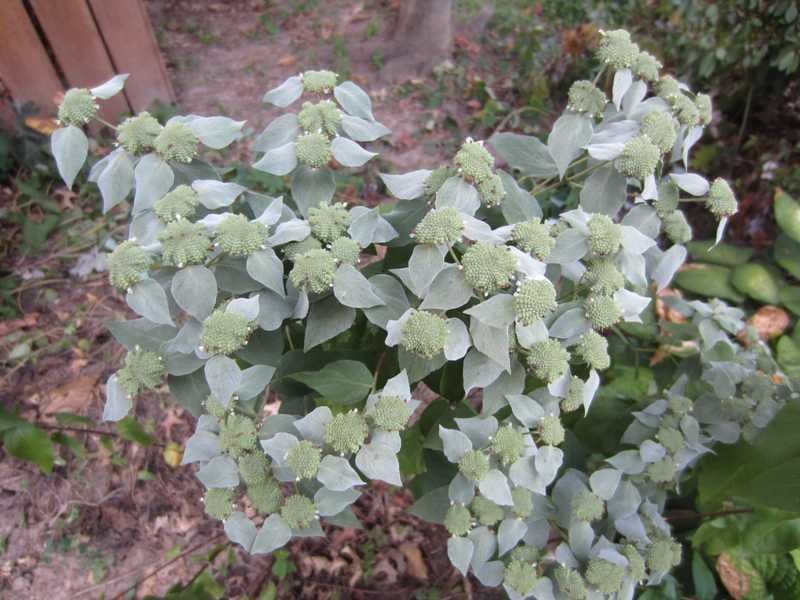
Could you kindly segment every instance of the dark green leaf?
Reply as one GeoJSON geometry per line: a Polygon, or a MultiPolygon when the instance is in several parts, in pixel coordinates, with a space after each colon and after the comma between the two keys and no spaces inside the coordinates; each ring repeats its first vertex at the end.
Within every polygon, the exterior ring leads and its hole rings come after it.
{"type": "Polygon", "coordinates": [[[145,430],[141,424],[136,421],[133,417],[127,417],[117,422],[117,433],[124,439],[138,444],[142,446],[150,446],[155,442],[155,438],[145,430]]]}
{"type": "Polygon", "coordinates": [[[368,368],[362,363],[350,360],[340,360],[326,365],[322,370],[314,372],[306,371],[292,374],[288,376],[306,385],[334,403],[348,405],[357,403],[365,398],[371,389],[373,378],[368,368]]]}
{"type": "Polygon", "coordinates": [[[49,435],[42,430],[28,423],[20,426],[7,430],[3,437],[4,446],[7,452],[14,457],[34,463],[45,473],[50,474],[52,470],[54,459],[53,445],[49,435]]]}

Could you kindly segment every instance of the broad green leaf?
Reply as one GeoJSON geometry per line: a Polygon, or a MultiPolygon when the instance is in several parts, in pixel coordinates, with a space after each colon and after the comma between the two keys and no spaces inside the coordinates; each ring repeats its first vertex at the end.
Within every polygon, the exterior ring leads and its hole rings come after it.
{"type": "Polygon", "coordinates": [[[262,526],[255,537],[250,552],[253,554],[268,554],[284,546],[292,538],[292,532],[290,528],[278,514],[272,514],[264,520],[262,526]]]}
{"type": "Polygon", "coordinates": [[[344,111],[353,116],[362,118],[371,121],[375,121],[372,112],[371,100],[364,90],[351,81],[345,81],[334,88],[334,95],[336,99],[342,107],[344,111]]]}
{"type": "Polygon", "coordinates": [[[242,130],[246,121],[236,121],[227,117],[219,116],[205,117],[194,115],[177,118],[184,122],[193,132],[198,138],[202,144],[210,148],[218,150],[224,148],[236,140],[242,137],[242,130]]]}
{"type": "Polygon", "coordinates": [[[510,133],[499,133],[492,136],[489,142],[495,149],[500,157],[504,159],[512,168],[519,170],[522,174],[536,178],[548,178],[558,174],[558,169],[546,145],[536,137],[510,133]]]}
{"type": "Polygon", "coordinates": [[[8,429],[3,433],[3,444],[5,449],[11,456],[34,463],[45,473],[51,473],[54,461],[54,454],[52,442],[49,435],[42,430],[26,422],[22,422],[19,426],[8,429]]]}
{"type": "Polygon", "coordinates": [[[321,461],[317,478],[325,487],[333,491],[342,492],[365,483],[351,466],[348,460],[344,458],[330,455],[326,455],[321,461]]]}
{"type": "Polygon", "coordinates": [[[297,160],[294,142],[290,142],[281,146],[271,149],[265,153],[263,157],[253,164],[253,168],[278,176],[286,175],[293,171],[297,165],[297,160]]]}
{"type": "Polygon", "coordinates": [[[254,365],[242,371],[242,380],[239,386],[237,393],[241,401],[245,402],[253,398],[262,393],[271,380],[276,369],[272,366],[266,365],[254,365]]]}
{"type": "Polygon", "coordinates": [[[557,167],[559,176],[563,177],[573,160],[578,157],[591,138],[592,132],[592,120],[589,116],[573,113],[566,113],[557,119],[548,138],[547,147],[557,167]]]}
{"type": "Polygon", "coordinates": [[[467,283],[462,270],[456,265],[446,265],[436,276],[430,285],[429,291],[420,306],[421,309],[429,309],[448,310],[461,307],[469,301],[473,293],[472,287],[467,283]]]}
{"type": "Polygon", "coordinates": [[[294,373],[288,376],[306,385],[335,404],[348,405],[356,404],[365,398],[370,391],[373,381],[373,377],[370,371],[363,363],[350,360],[340,360],[328,364],[322,369],[316,372],[308,371],[294,373]]]}
{"type": "Polygon", "coordinates": [[[555,245],[546,259],[548,263],[563,264],[567,264],[583,258],[589,249],[586,236],[577,229],[568,229],[560,234],[556,239],[555,245]]]}
{"type": "Polygon", "coordinates": [[[379,274],[370,278],[369,282],[375,295],[381,299],[384,304],[363,310],[364,314],[370,322],[385,330],[388,320],[397,320],[410,306],[405,290],[401,283],[391,275],[379,274]]]}
{"type": "Polygon", "coordinates": [[[215,180],[197,180],[192,183],[191,187],[198,195],[199,202],[208,209],[213,210],[229,206],[247,189],[239,184],[231,182],[223,182],[215,180]]]}
{"type": "Polygon", "coordinates": [[[373,442],[365,445],[360,449],[355,458],[356,467],[370,479],[377,479],[383,481],[392,485],[401,486],[402,482],[400,475],[398,458],[394,450],[385,444],[373,442]]]}
{"type": "Polygon", "coordinates": [[[288,113],[278,117],[268,124],[264,130],[254,141],[251,147],[252,150],[265,153],[272,149],[295,141],[299,133],[298,119],[296,114],[292,113],[288,113]]]}
{"type": "Polygon", "coordinates": [[[235,511],[229,518],[224,521],[224,530],[229,539],[233,542],[242,546],[246,551],[250,551],[257,533],[255,524],[241,512],[235,511]]]}
{"type": "Polygon", "coordinates": [[[271,248],[266,249],[255,252],[247,257],[246,268],[249,275],[255,280],[262,284],[268,289],[273,291],[282,297],[285,296],[284,281],[284,267],[282,262],[271,248]]]}
{"type": "Polygon", "coordinates": [[[187,440],[183,454],[181,464],[190,464],[195,462],[208,461],[222,453],[217,434],[208,431],[197,429],[193,435],[187,440]]]}
{"type": "Polygon", "coordinates": [[[365,248],[371,244],[376,243],[384,243],[394,239],[398,236],[397,230],[385,219],[381,215],[377,208],[365,210],[353,218],[353,220],[348,230],[351,238],[358,243],[360,247],[365,248]]]}
{"type": "Polygon", "coordinates": [[[122,419],[116,423],[116,429],[119,436],[126,440],[130,441],[145,447],[152,446],[155,442],[155,438],[145,430],[143,426],[133,417],[128,416],[122,419]]]}
{"type": "Polygon", "coordinates": [[[362,166],[377,154],[366,150],[355,142],[347,138],[336,136],[331,143],[331,148],[333,155],[337,162],[344,166],[357,168],[362,166]]]}
{"type": "Polygon", "coordinates": [[[144,279],[135,285],[126,297],[126,301],[129,307],[141,316],[155,323],[166,325],[174,325],[170,312],[166,293],[159,283],[152,279],[144,279]]]}
{"type": "Polygon", "coordinates": [[[204,368],[204,372],[208,386],[215,398],[224,406],[228,406],[230,399],[242,383],[242,373],[236,362],[232,359],[223,355],[215,355],[207,361],[204,368]]]}
{"type": "Polygon", "coordinates": [[[616,215],[626,200],[626,177],[618,172],[612,165],[607,165],[596,170],[587,177],[580,192],[580,205],[586,212],[605,214],[612,217],[616,215]]]}
{"type": "Polygon", "coordinates": [[[424,192],[424,184],[433,171],[422,169],[403,174],[393,174],[379,173],[380,178],[384,183],[392,196],[400,200],[411,200],[422,196],[424,192]]]}
{"type": "Polygon", "coordinates": [[[90,93],[96,98],[102,99],[104,100],[112,97],[121,91],[129,75],[130,74],[119,74],[114,76],[104,83],[90,89],[90,93]]]}
{"type": "Polygon", "coordinates": [[[370,308],[385,305],[384,301],[374,292],[370,283],[357,269],[350,265],[342,264],[338,268],[335,274],[333,291],[336,298],[340,302],[345,306],[356,308],[370,308]]]}
{"type": "Polygon", "coordinates": [[[468,314],[473,318],[488,326],[498,328],[505,327],[513,322],[515,318],[513,303],[513,296],[509,294],[498,294],[464,311],[464,314],[468,314]]]}
{"type": "Polygon", "coordinates": [[[216,456],[200,468],[197,472],[197,477],[206,488],[229,488],[236,487],[239,483],[239,473],[237,464],[233,459],[228,456],[216,456]]]}
{"type": "Polygon", "coordinates": [[[715,578],[713,573],[706,563],[700,552],[694,551],[692,554],[692,559],[691,568],[694,587],[697,600],[714,600],[718,591],[715,578]]]}
{"type": "Polygon", "coordinates": [[[316,169],[301,165],[294,173],[292,177],[291,188],[292,197],[301,215],[307,215],[308,209],[321,203],[328,204],[333,197],[336,187],[333,174],[329,169],[325,168],[316,169]]]}
{"type": "Polygon", "coordinates": [[[216,280],[213,273],[206,267],[198,265],[183,268],[175,273],[171,285],[171,293],[178,306],[192,316],[201,321],[211,314],[216,303],[218,290],[216,280]]]}
{"type": "Polygon", "coordinates": [[[116,374],[110,376],[105,386],[106,394],[106,400],[103,411],[103,420],[110,421],[118,421],[124,417],[130,412],[132,405],[132,400],[120,385],[117,378],[116,374]]]}
{"type": "Polygon", "coordinates": [[[322,486],[314,495],[314,503],[321,516],[326,517],[337,515],[355,502],[359,498],[361,494],[359,490],[349,489],[342,491],[334,491],[322,486]]]}
{"type": "Polygon", "coordinates": [[[349,307],[342,306],[335,297],[329,297],[311,305],[306,325],[304,340],[304,350],[307,351],[324,342],[349,329],[355,320],[355,310],[349,307]]]}
{"type": "Polygon", "coordinates": [[[390,134],[392,131],[382,124],[375,121],[368,120],[355,116],[347,115],[343,115],[341,122],[342,130],[353,140],[359,142],[371,142],[390,134]]]}
{"type": "Polygon", "coordinates": [[[181,376],[174,376],[170,375],[167,380],[170,391],[175,397],[179,404],[191,412],[193,416],[198,417],[203,411],[203,403],[210,393],[210,389],[206,381],[204,373],[200,369],[187,375],[181,376]]]}
{"type": "Polygon", "coordinates": [[[131,158],[125,150],[120,148],[112,154],[108,164],[99,177],[97,183],[103,199],[103,212],[105,213],[121,202],[127,197],[134,185],[134,168],[131,158]]]}
{"type": "Polygon", "coordinates": [[[466,181],[461,176],[453,176],[446,180],[436,193],[435,208],[452,207],[472,217],[480,206],[480,199],[478,190],[470,183],[466,181]]]}
{"type": "Polygon", "coordinates": [[[463,537],[454,537],[448,538],[447,547],[448,557],[453,566],[466,578],[474,550],[474,544],[469,538],[463,537]]]}
{"type": "Polygon", "coordinates": [[[270,103],[281,108],[285,108],[302,96],[303,88],[303,84],[301,76],[291,76],[279,86],[266,92],[261,102],[270,103]]]}
{"type": "Polygon", "coordinates": [[[70,189],[88,154],[88,140],[82,130],[75,126],[70,125],[54,131],[51,136],[51,147],[58,171],[65,184],[70,189]]]}
{"type": "Polygon", "coordinates": [[[514,178],[508,173],[502,170],[498,170],[497,173],[503,184],[506,194],[501,206],[502,213],[508,224],[512,224],[528,220],[534,218],[541,218],[543,213],[539,204],[532,194],[519,186],[514,178]]]}
{"type": "Polygon", "coordinates": [[[143,156],[134,169],[135,191],[133,209],[133,215],[152,209],[155,202],[166,194],[172,187],[174,180],[174,174],[169,164],[154,153],[143,156]]]}
{"type": "Polygon", "coordinates": [[[800,242],[800,203],[793,198],[781,189],[777,189],[775,194],[774,203],[774,208],[775,218],[781,230],[790,238],[796,242],[800,242]]]}

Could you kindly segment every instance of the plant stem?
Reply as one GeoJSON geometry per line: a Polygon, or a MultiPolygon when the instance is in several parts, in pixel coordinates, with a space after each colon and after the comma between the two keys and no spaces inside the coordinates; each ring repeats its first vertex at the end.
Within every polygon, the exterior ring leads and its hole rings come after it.
{"type": "Polygon", "coordinates": [[[289,325],[285,325],[284,328],[285,337],[286,337],[290,350],[294,351],[295,347],[292,339],[289,327],[289,325]]]}
{"type": "Polygon", "coordinates": [[[450,255],[458,265],[461,265],[461,263],[458,257],[455,253],[452,247],[450,247],[449,250],[450,255]]]}
{"type": "Polygon", "coordinates": [[[386,350],[380,355],[376,364],[374,376],[372,385],[371,389],[371,393],[375,391],[378,382],[380,371],[386,356],[386,350]]]}
{"type": "Polygon", "coordinates": [[[107,127],[108,127],[115,131],[117,130],[117,127],[98,116],[95,116],[94,119],[107,127]]]}
{"type": "MultiPolygon", "coordinates": [[[[34,423],[35,426],[48,431],[60,432],[81,433],[95,435],[108,436],[127,441],[119,433],[87,428],[63,426],[55,426],[38,423],[34,423]]],[[[151,445],[163,448],[167,446],[163,443],[155,441],[151,445]]]]}
{"type": "Polygon", "coordinates": [[[712,519],[727,516],[741,514],[750,514],[754,512],[754,509],[749,507],[737,508],[705,513],[689,512],[664,516],[667,521],[693,520],[696,519],[712,519]]]}

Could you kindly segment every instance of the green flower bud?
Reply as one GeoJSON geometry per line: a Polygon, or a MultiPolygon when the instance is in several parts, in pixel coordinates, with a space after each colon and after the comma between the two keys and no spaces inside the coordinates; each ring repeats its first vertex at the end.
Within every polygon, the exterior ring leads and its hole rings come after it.
{"type": "Polygon", "coordinates": [[[546,279],[527,279],[520,284],[513,296],[513,305],[516,318],[524,325],[530,325],[539,320],[549,313],[557,308],[556,291],[551,282],[546,279]]]}
{"type": "Polygon", "coordinates": [[[595,214],[589,220],[587,224],[589,230],[588,241],[593,252],[600,255],[609,255],[617,252],[621,246],[622,236],[622,230],[620,226],[612,221],[608,216],[600,214],[595,214]]]}
{"type": "Polygon", "coordinates": [[[404,429],[411,415],[411,411],[408,406],[408,403],[402,398],[395,396],[380,396],[366,414],[374,424],[376,428],[386,431],[400,431],[404,429]]]}
{"type": "Polygon", "coordinates": [[[683,416],[692,410],[693,406],[693,400],[684,396],[676,395],[668,397],[668,403],[669,409],[677,415],[683,416]]]}
{"type": "Polygon", "coordinates": [[[525,448],[524,435],[510,424],[498,429],[491,440],[490,449],[492,453],[497,456],[500,461],[504,466],[508,466],[522,456],[525,448]]]}
{"type": "Polygon", "coordinates": [[[462,536],[466,534],[470,531],[472,523],[472,517],[468,509],[463,504],[453,504],[448,510],[444,519],[444,525],[450,534],[454,536],[462,536]]]}
{"type": "Polygon", "coordinates": [[[695,105],[697,109],[699,117],[699,123],[702,125],[707,125],[711,123],[712,117],[712,102],[711,97],[707,94],[697,94],[695,98],[695,105]]]}
{"type": "Polygon", "coordinates": [[[173,122],[162,128],[153,142],[154,149],[164,160],[188,163],[192,161],[197,155],[197,150],[198,138],[190,128],[183,123],[177,122],[173,122]]]}
{"type": "Polygon", "coordinates": [[[666,456],[662,459],[649,465],[646,470],[648,476],[656,483],[668,483],[672,482],[677,470],[674,460],[670,456],[666,456]]]}
{"type": "Polygon", "coordinates": [[[483,479],[489,471],[490,465],[488,456],[479,450],[469,450],[463,455],[458,464],[460,473],[472,481],[479,481],[483,479]]]}
{"type": "Polygon", "coordinates": [[[164,230],[157,236],[162,245],[161,249],[162,261],[165,265],[181,268],[186,265],[202,263],[208,254],[211,240],[204,226],[199,223],[193,223],[182,219],[168,224],[164,230]]]}
{"type": "Polygon", "coordinates": [[[448,334],[447,324],[444,319],[433,313],[425,311],[415,311],[408,318],[402,326],[400,340],[400,345],[409,352],[428,359],[432,358],[444,350],[448,334]]]}
{"type": "Polygon", "coordinates": [[[659,80],[659,72],[663,65],[655,56],[645,51],[641,51],[637,56],[636,60],[633,66],[633,71],[636,76],[646,81],[654,82],[659,80]]]}
{"type": "Polygon", "coordinates": [[[424,192],[425,196],[435,196],[435,195],[447,179],[455,175],[455,171],[448,167],[441,167],[432,171],[425,181],[424,184],[424,192]]]}
{"type": "Polygon", "coordinates": [[[286,498],[284,505],[281,508],[281,516],[288,526],[292,529],[303,529],[309,526],[317,517],[316,508],[312,500],[301,494],[295,494],[286,498]]]}
{"type": "Polygon", "coordinates": [[[233,458],[237,458],[245,452],[256,450],[257,442],[257,432],[255,422],[251,418],[241,415],[232,414],[228,416],[225,423],[220,427],[219,438],[220,447],[233,458]]]}
{"type": "Polygon", "coordinates": [[[360,249],[358,244],[352,239],[345,237],[340,237],[332,242],[330,249],[332,256],[341,264],[355,265],[359,262],[360,249]]]}
{"type": "Polygon", "coordinates": [[[592,559],[589,562],[585,575],[587,581],[603,594],[614,594],[620,591],[625,577],[626,572],[625,567],[602,559],[592,559]]]}
{"type": "Polygon", "coordinates": [[[656,210],[657,215],[662,219],[669,214],[678,209],[679,205],[680,190],[675,183],[670,180],[659,183],[658,188],[658,199],[653,205],[656,210]]]}
{"type": "Polygon", "coordinates": [[[608,343],[605,337],[593,330],[590,330],[582,335],[577,346],[577,352],[590,367],[597,370],[606,370],[610,365],[610,358],[608,352],[608,343]]]}
{"type": "Polygon", "coordinates": [[[534,372],[537,377],[549,384],[555,382],[564,374],[568,367],[569,353],[561,344],[558,340],[550,339],[533,344],[526,359],[529,366],[534,372]]]}
{"type": "Polygon", "coordinates": [[[602,518],[605,511],[605,504],[603,500],[592,492],[588,490],[583,490],[572,498],[571,505],[571,509],[576,518],[582,521],[591,522],[602,518]]]}
{"type": "Polygon", "coordinates": [[[266,456],[260,451],[256,450],[255,452],[245,454],[239,458],[238,462],[239,472],[242,480],[248,485],[258,484],[266,482],[270,474],[270,463],[266,456]]]}
{"type": "Polygon", "coordinates": [[[438,245],[445,244],[450,245],[460,240],[462,236],[463,220],[457,209],[448,206],[438,209],[434,209],[427,213],[415,228],[414,234],[417,243],[421,244],[438,245]]]}
{"type": "Polygon", "coordinates": [[[628,544],[623,547],[622,552],[624,556],[628,559],[629,563],[628,567],[629,577],[636,582],[639,582],[643,580],[646,574],[645,563],[644,559],[633,545],[628,544]]]}
{"type": "Polygon", "coordinates": [[[302,73],[303,86],[305,91],[315,93],[327,93],[336,86],[338,76],[334,72],[327,70],[310,70],[302,73]]]}
{"type": "Polygon", "coordinates": [[[670,427],[661,427],[656,434],[657,441],[661,444],[670,452],[674,454],[682,450],[685,446],[684,438],[681,432],[674,428],[670,427]]]}
{"type": "Polygon", "coordinates": [[[478,184],[478,192],[485,205],[490,206],[496,206],[500,204],[505,197],[506,193],[502,180],[499,175],[492,173],[478,184]]]}
{"type": "Polygon", "coordinates": [[[346,205],[342,203],[328,204],[321,202],[318,206],[310,208],[308,212],[308,221],[311,227],[312,233],[320,241],[329,243],[345,235],[352,220],[352,216],[346,208],[346,205]]]}
{"type": "Polygon", "coordinates": [[[356,453],[364,443],[368,434],[368,427],[365,418],[355,410],[351,410],[350,412],[338,414],[325,426],[324,439],[325,443],[332,447],[334,451],[341,454],[350,453],[356,453]]]}
{"type": "Polygon", "coordinates": [[[253,323],[249,321],[242,315],[232,312],[228,312],[222,307],[213,312],[202,322],[201,342],[203,349],[210,353],[232,354],[240,349],[247,343],[247,339],[254,329],[253,323]]]}
{"type": "Polygon", "coordinates": [[[596,54],[597,59],[601,62],[611,66],[615,69],[627,69],[632,67],[636,61],[640,53],[637,45],[631,41],[629,33],[625,30],[601,31],[602,38],[596,54]]]}
{"type": "Polygon", "coordinates": [[[487,296],[507,287],[511,284],[516,268],[516,259],[506,246],[493,246],[479,242],[469,247],[462,258],[462,262],[466,281],[475,289],[487,296]]]}
{"type": "Polygon", "coordinates": [[[592,295],[587,298],[585,302],[585,307],[586,315],[595,330],[604,330],[618,323],[622,317],[621,310],[612,296],[600,295],[592,295]]]}
{"type": "Polygon", "coordinates": [[[342,118],[341,112],[335,103],[329,100],[325,100],[315,104],[306,101],[298,115],[298,122],[300,126],[304,131],[309,132],[324,133],[330,136],[336,135],[337,130],[342,118]]]}
{"type": "Polygon", "coordinates": [[[511,561],[517,561],[529,563],[536,563],[540,558],[540,550],[534,546],[526,545],[521,545],[513,549],[510,554],[511,561]]]}
{"type": "Polygon", "coordinates": [[[583,277],[585,283],[589,286],[591,291],[596,294],[610,295],[624,287],[625,283],[623,276],[616,266],[613,260],[605,259],[596,259],[591,261],[588,268],[583,277]]]}
{"type": "Polygon", "coordinates": [[[221,420],[227,416],[229,409],[224,406],[211,394],[205,399],[205,409],[208,414],[221,420]]]}
{"type": "Polygon", "coordinates": [[[670,101],[681,94],[679,83],[675,78],[669,75],[665,75],[660,78],[656,86],[657,95],[666,100],[670,101]]]}
{"type": "Polygon", "coordinates": [[[584,381],[580,378],[576,376],[571,376],[569,387],[565,397],[561,402],[561,409],[565,412],[571,412],[583,406],[583,397],[585,385],[584,381]]]}
{"type": "Polygon", "coordinates": [[[524,519],[529,517],[533,511],[533,495],[531,491],[525,488],[519,487],[512,488],[513,512],[516,517],[524,519]]]}
{"type": "Polygon", "coordinates": [[[541,417],[538,423],[538,432],[540,440],[546,445],[557,446],[561,444],[564,440],[565,434],[564,428],[558,416],[552,415],[546,415],[541,417]]]}
{"type": "Polygon", "coordinates": [[[321,460],[321,450],[317,448],[309,441],[304,440],[299,442],[289,450],[286,459],[288,465],[299,479],[313,479],[317,474],[321,460]]]}
{"type": "Polygon", "coordinates": [[[151,257],[134,240],[128,240],[118,245],[108,258],[108,267],[110,283],[119,290],[127,290],[140,281],[142,272],[147,272],[151,264],[151,257]]]}
{"type": "Polygon", "coordinates": [[[193,215],[199,203],[198,195],[190,186],[182,184],[154,202],[154,212],[164,223],[183,218],[187,218],[193,215]]]}
{"type": "Polygon", "coordinates": [[[137,348],[127,353],[124,367],[118,371],[117,376],[118,382],[126,393],[133,396],[143,389],[152,389],[161,384],[165,371],[163,360],[158,354],[141,349],[137,348]]]}
{"type": "Polygon", "coordinates": [[[570,88],[568,94],[568,101],[567,108],[573,111],[581,113],[587,113],[591,116],[598,116],[602,114],[608,100],[604,92],[598,88],[591,81],[585,80],[578,80],[573,83],[570,88]]]}
{"type": "Polygon", "coordinates": [[[472,512],[477,518],[480,524],[486,526],[490,527],[501,521],[504,516],[504,509],[492,501],[482,496],[476,496],[473,500],[470,507],[472,512]]]}
{"type": "Polygon", "coordinates": [[[150,115],[148,111],[144,111],[135,116],[125,119],[119,126],[117,132],[117,141],[127,152],[136,155],[152,149],[155,140],[162,128],[157,119],[150,115]]]}
{"type": "Polygon", "coordinates": [[[332,157],[332,151],[330,141],[326,135],[321,133],[309,133],[298,136],[295,142],[295,150],[297,158],[299,162],[313,168],[320,168],[326,166],[332,157]]]}
{"type": "Polygon", "coordinates": [[[519,594],[524,597],[529,595],[533,590],[538,580],[537,570],[535,566],[526,562],[513,560],[505,567],[504,576],[504,584],[519,594]]]}
{"type": "Polygon", "coordinates": [[[555,238],[551,234],[551,228],[549,225],[542,223],[540,219],[534,218],[527,221],[516,223],[513,228],[511,234],[511,239],[517,247],[523,251],[531,254],[541,261],[545,260],[549,255],[556,242],[555,238]]]}
{"type": "Polygon", "coordinates": [[[673,243],[683,244],[690,241],[693,237],[692,230],[683,212],[679,210],[676,210],[662,217],[662,221],[665,233],[673,243]]]}
{"type": "Polygon", "coordinates": [[[206,514],[215,519],[224,520],[228,518],[233,513],[233,490],[229,488],[213,488],[206,491],[203,501],[206,514]]]}
{"type": "Polygon", "coordinates": [[[677,135],[672,117],[669,113],[658,110],[654,110],[645,115],[641,122],[641,134],[646,135],[652,143],[656,145],[662,153],[667,153],[671,151],[674,145],[677,135]]]}
{"type": "Polygon", "coordinates": [[[681,124],[691,128],[700,123],[700,114],[697,107],[691,98],[683,94],[679,94],[671,98],[672,109],[676,117],[681,124]]]}
{"type": "Polygon", "coordinates": [[[705,199],[705,205],[710,212],[719,218],[730,216],[736,213],[738,208],[738,204],[734,194],[728,182],[721,178],[717,178],[711,183],[708,195],[705,199]]]}
{"type": "Polygon", "coordinates": [[[74,88],[69,90],[65,93],[64,98],[58,110],[58,120],[66,125],[71,125],[79,127],[87,123],[96,116],[98,108],[96,101],[88,89],[80,88],[74,88]]]}
{"type": "Polygon", "coordinates": [[[494,165],[494,158],[484,147],[482,142],[467,140],[461,147],[454,157],[454,163],[458,166],[463,177],[468,180],[480,183],[488,178],[492,175],[492,169],[494,165]]]}
{"type": "Polygon", "coordinates": [[[285,257],[292,261],[295,261],[296,257],[310,250],[315,250],[322,249],[322,243],[314,237],[310,236],[301,241],[288,244],[282,249],[285,257]]]}
{"type": "Polygon", "coordinates": [[[653,175],[656,168],[661,157],[661,150],[645,135],[640,135],[627,142],[623,148],[622,152],[615,162],[616,167],[622,174],[642,180],[648,176],[653,175]]]}
{"type": "Polygon", "coordinates": [[[570,600],[584,600],[587,594],[587,590],[583,578],[578,571],[564,566],[558,566],[554,572],[554,577],[559,591],[570,600]]]}
{"type": "Polygon", "coordinates": [[[336,266],[336,260],[330,252],[321,250],[310,250],[294,257],[294,265],[289,274],[290,281],[298,289],[302,288],[314,293],[320,294],[332,288],[336,266]]]}
{"type": "Polygon", "coordinates": [[[668,572],[671,568],[680,564],[681,558],[681,545],[669,538],[661,538],[655,540],[648,549],[646,559],[647,568],[652,572],[662,574],[668,572]]]}
{"type": "Polygon", "coordinates": [[[253,507],[262,514],[270,514],[278,511],[283,503],[284,498],[283,493],[278,482],[271,478],[269,478],[262,482],[248,485],[247,490],[247,495],[253,507]]]}
{"type": "Polygon", "coordinates": [[[246,216],[239,214],[234,214],[225,218],[218,226],[215,233],[215,242],[222,251],[232,256],[244,257],[264,248],[268,230],[263,224],[257,221],[250,221],[246,216]]]}

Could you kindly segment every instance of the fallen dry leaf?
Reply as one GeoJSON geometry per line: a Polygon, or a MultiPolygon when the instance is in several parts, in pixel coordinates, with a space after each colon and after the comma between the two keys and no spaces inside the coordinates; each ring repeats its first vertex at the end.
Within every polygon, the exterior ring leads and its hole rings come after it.
{"type": "Polygon", "coordinates": [[[404,542],[398,547],[406,559],[408,568],[408,572],[411,576],[424,581],[428,579],[428,570],[421,552],[418,546],[410,542],[404,542]]]}
{"type": "Polygon", "coordinates": [[[97,388],[98,382],[97,377],[80,376],[47,392],[40,400],[39,405],[43,414],[50,415],[61,412],[79,413],[93,401],[93,391],[97,388]]]}
{"type": "Polygon", "coordinates": [[[762,341],[768,341],[778,337],[786,331],[791,323],[791,318],[785,309],[770,305],[766,305],[759,308],[747,321],[747,326],[737,335],[737,339],[744,345],[749,345],[750,338],[747,331],[751,327],[762,341]]]}
{"type": "Polygon", "coordinates": [[[663,320],[675,323],[683,323],[687,322],[687,317],[681,313],[669,307],[662,299],[666,297],[672,297],[681,298],[683,297],[680,291],[669,288],[664,288],[657,293],[656,304],[656,314],[659,320],[663,320]]]}
{"type": "Polygon", "coordinates": [[[749,582],[747,575],[738,571],[729,556],[725,554],[721,554],[718,558],[716,564],[716,568],[722,582],[728,592],[734,600],[742,600],[748,592],[749,588],[749,582]]]}

